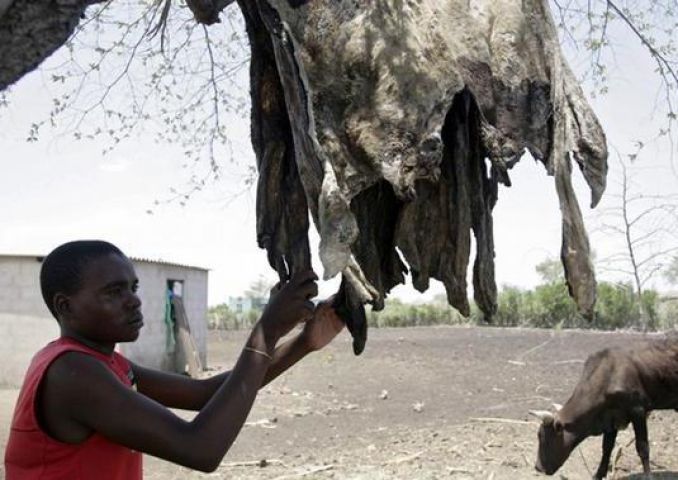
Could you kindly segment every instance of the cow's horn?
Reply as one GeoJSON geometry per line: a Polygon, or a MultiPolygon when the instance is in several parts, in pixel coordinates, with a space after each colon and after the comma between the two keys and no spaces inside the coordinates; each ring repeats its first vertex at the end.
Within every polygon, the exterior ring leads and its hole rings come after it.
{"type": "Polygon", "coordinates": [[[543,423],[547,423],[555,421],[554,420],[554,416],[552,412],[543,410],[530,410],[529,413],[534,416],[540,419],[543,423]]]}
{"type": "Polygon", "coordinates": [[[562,405],[557,403],[553,403],[552,406],[556,412],[559,412],[562,408],[563,407],[562,405]]]}

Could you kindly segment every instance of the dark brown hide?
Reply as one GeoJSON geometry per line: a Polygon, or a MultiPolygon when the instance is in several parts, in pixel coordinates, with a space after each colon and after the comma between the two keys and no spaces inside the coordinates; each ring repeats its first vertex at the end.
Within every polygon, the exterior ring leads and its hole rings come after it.
{"type": "MultiPolygon", "coordinates": [[[[472,11],[467,2],[451,0],[351,2],[310,2],[294,10],[283,0],[239,1],[245,15],[253,51],[252,80],[253,124],[268,124],[274,132],[252,136],[261,171],[258,209],[260,239],[264,223],[278,243],[267,247],[273,268],[294,254],[295,248],[288,239],[306,235],[306,225],[280,219],[307,216],[306,210],[288,208],[280,218],[277,198],[297,198],[302,190],[321,239],[320,256],[327,279],[341,273],[345,315],[368,303],[379,310],[391,288],[404,280],[409,267],[415,289],[426,290],[432,277],[444,283],[449,302],[466,316],[470,312],[466,278],[474,233],[476,250],[473,272],[474,298],[489,322],[496,311],[492,210],[498,198],[498,183],[510,184],[508,170],[528,149],[555,177],[563,221],[562,257],[571,293],[584,313],[591,314],[595,300],[595,284],[587,236],[571,183],[571,157],[577,161],[592,189],[592,204],[597,203],[604,189],[607,155],[604,135],[560,53],[555,30],[546,3],[535,0],[510,5],[499,2],[477,2],[472,11]],[[300,178],[283,189],[280,181],[269,178],[282,170],[270,162],[296,162],[296,171],[290,166],[283,167],[300,178]],[[275,100],[261,102],[261,90],[273,92],[275,100]],[[280,144],[280,132],[286,132],[285,147],[280,144]],[[287,153],[266,156],[268,150],[287,153]]],[[[353,325],[352,332],[366,332],[365,327],[353,325]]]]}
{"type": "MultiPolygon", "coordinates": [[[[282,280],[311,266],[308,238],[309,212],[321,238],[319,253],[326,279],[342,274],[342,312],[356,338],[356,352],[365,345],[364,304],[380,309],[390,288],[404,280],[409,267],[415,289],[426,290],[432,277],[444,283],[450,304],[468,315],[467,271],[474,237],[476,255],[473,267],[474,298],[489,322],[496,310],[492,210],[498,198],[498,183],[510,185],[508,171],[527,150],[554,176],[562,218],[562,259],[570,292],[583,314],[592,314],[595,298],[595,281],[587,235],[571,181],[572,159],[577,163],[590,187],[592,207],[598,202],[605,188],[607,150],[604,134],[560,52],[556,30],[546,1],[499,2],[490,0],[381,0],[367,1],[237,0],[246,22],[251,48],[252,140],[260,173],[257,202],[257,237],[260,246],[267,249],[269,261],[282,280]]],[[[14,82],[66,41],[88,5],[98,0],[0,0],[0,90],[14,82]]],[[[218,20],[219,11],[234,0],[187,0],[198,21],[208,24],[218,20]]]]}

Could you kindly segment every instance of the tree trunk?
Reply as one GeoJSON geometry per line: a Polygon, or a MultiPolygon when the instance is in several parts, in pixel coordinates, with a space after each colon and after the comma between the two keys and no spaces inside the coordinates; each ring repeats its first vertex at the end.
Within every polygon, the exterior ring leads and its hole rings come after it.
{"type": "Polygon", "coordinates": [[[75,30],[87,6],[104,0],[0,0],[0,92],[27,73],[33,70],[45,59],[65,43],[75,30]]]}

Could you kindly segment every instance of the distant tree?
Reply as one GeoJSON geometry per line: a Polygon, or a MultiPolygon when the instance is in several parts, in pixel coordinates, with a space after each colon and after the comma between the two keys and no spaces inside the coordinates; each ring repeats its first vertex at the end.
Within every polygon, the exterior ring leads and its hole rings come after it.
{"type": "Polygon", "coordinates": [[[253,299],[262,300],[266,301],[269,297],[271,290],[277,282],[271,280],[263,275],[259,275],[259,277],[250,284],[248,289],[244,293],[245,298],[253,299]]]}
{"type": "Polygon", "coordinates": [[[224,303],[208,308],[208,325],[210,329],[233,329],[237,328],[237,319],[235,313],[231,311],[228,305],[224,303]]]}
{"type": "Polygon", "coordinates": [[[633,167],[619,155],[619,193],[607,195],[612,198],[612,205],[607,207],[602,206],[596,218],[599,225],[595,230],[619,241],[620,247],[613,253],[600,259],[598,263],[598,271],[622,276],[633,284],[637,301],[641,308],[641,315],[646,323],[651,321],[650,311],[645,310],[644,291],[650,281],[663,272],[671,272],[670,262],[678,250],[678,194],[666,194],[646,193],[651,187],[643,187],[633,180],[633,167]]]}
{"type": "MultiPolygon", "coordinates": [[[[674,290],[671,294],[663,296],[660,300],[661,304],[661,308],[666,325],[663,326],[666,328],[676,328],[676,324],[678,323],[678,294],[674,290]]],[[[665,277],[672,287],[678,287],[678,255],[675,255],[669,265],[669,266],[665,272],[665,277]]]]}
{"type": "Polygon", "coordinates": [[[673,285],[678,285],[678,255],[676,255],[669,264],[664,273],[666,279],[673,285]]]}
{"type": "Polygon", "coordinates": [[[512,326],[529,325],[530,320],[526,312],[527,300],[527,293],[519,288],[510,286],[504,285],[498,295],[498,308],[494,323],[499,326],[512,326]]]}
{"type": "Polygon", "coordinates": [[[596,316],[595,323],[597,327],[607,329],[626,328],[634,326],[639,326],[641,322],[641,313],[634,288],[631,283],[625,283],[615,284],[608,282],[600,282],[598,288],[598,298],[596,308],[596,316]]]}
{"type": "Polygon", "coordinates": [[[580,326],[580,321],[581,317],[578,313],[575,305],[568,293],[567,287],[564,282],[557,282],[538,285],[528,297],[528,311],[532,326],[543,328],[564,327],[573,327],[580,326]]]}
{"type": "Polygon", "coordinates": [[[372,327],[405,327],[439,325],[451,325],[468,323],[469,320],[461,316],[458,312],[448,305],[446,299],[442,298],[434,299],[431,303],[425,304],[416,304],[406,303],[397,298],[390,298],[386,300],[385,308],[381,311],[370,311],[368,314],[368,324],[372,327]]]}
{"type": "Polygon", "coordinates": [[[538,264],[535,268],[537,272],[540,276],[543,282],[550,283],[563,282],[564,274],[562,263],[558,259],[552,258],[547,258],[538,264]]]}

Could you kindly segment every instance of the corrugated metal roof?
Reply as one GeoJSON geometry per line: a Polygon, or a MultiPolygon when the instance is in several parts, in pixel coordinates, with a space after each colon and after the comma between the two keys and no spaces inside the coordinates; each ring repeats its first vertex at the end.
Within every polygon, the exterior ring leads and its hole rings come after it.
{"type": "MultiPolygon", "coordinates": [[[[141,257],[129,256],[130,260],[137,262],[141,262],[155,264],[185,268],[200,270],[204,271],[208,271],[211,269],[205,267],[172,262],[161,259],[154,259],[141,257]]],[[[9,253],[0,253],[0,258],[9,258],[13,257],[20,258],[32,258],[41,261],[47,255],[43,254],[33,254],[19,253],[15,254],[9,253]]]]}
{"type": "Polygon", "coordinates": [[[128,257],[133,261],[144,262],[148,263],[159,264],[184,268],[188,268],[206,271],[209,271],[210,269],[205,267],[171,262],[160,259],[154,259],[138,257],[133,257],[128,257]]]}

